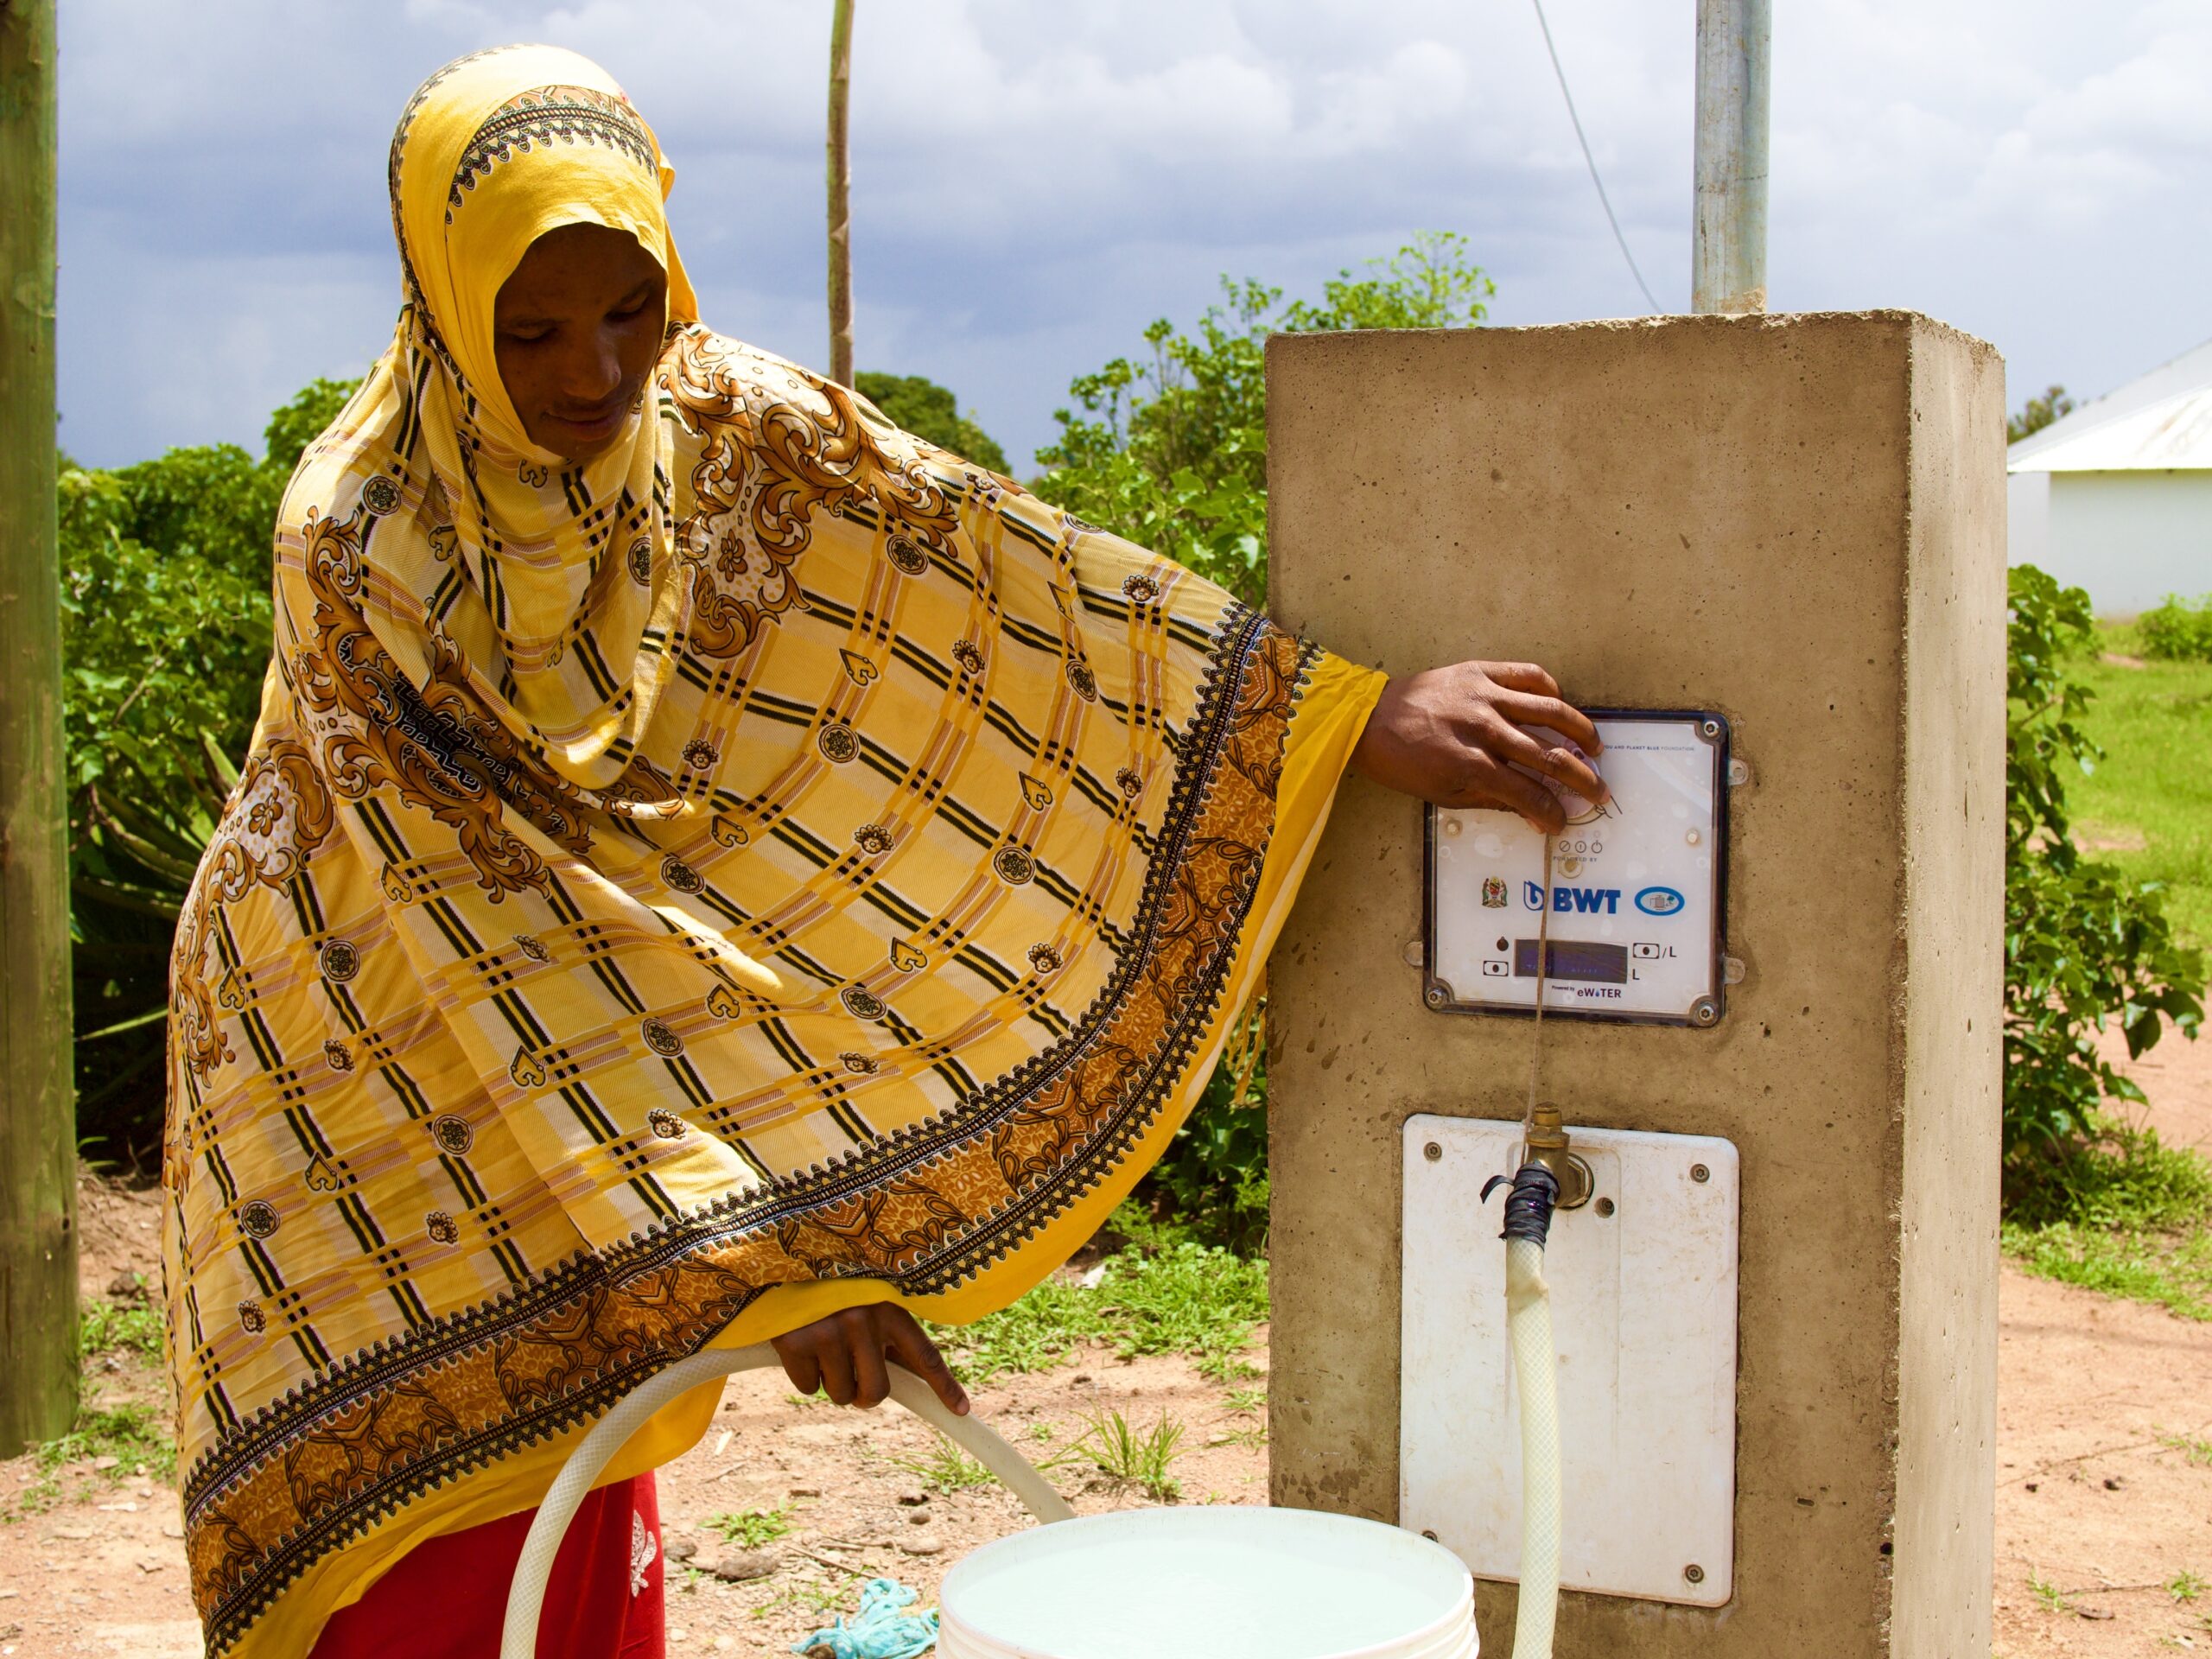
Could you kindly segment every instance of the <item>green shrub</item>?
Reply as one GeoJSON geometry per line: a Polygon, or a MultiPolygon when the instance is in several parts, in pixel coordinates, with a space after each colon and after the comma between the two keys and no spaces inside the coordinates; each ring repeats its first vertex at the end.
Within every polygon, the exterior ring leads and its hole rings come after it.
{"type": "Polygon", "coordinates": [[[1246,1255],[1265,1254],[1269,1219],[1268,1139],[1267,1100],[1265,1002],[1262,997],[1238,1023],[1226,1051],[1166,1154],[1148,1178],[1144,1190],[1161,1203],[1180,1236],[1246,1255]]]}
{"type": "Polygon", "coordinates": [[[2212,662],[2212,594],[2200,598],[2192,605],[2171,594],[2158,607],[2139,616],[2136,626],[2145,656],[2162,660],[2212,662]]]}
{"type": "Polygon", "coordinates": [[[2205,969],[2202,954],[2177,944],[2162,908],[2158,884],[2133,882],[2113,863],[2083,858],[2076,848],[2066,798],[2066,773],[2087,772],[2101,753],[2081,724],[2091,694],[2066,674],[2066,658],[2087,649],[2095,636],[2088,597],[2030,565],[2012,569],[2008,679],[2003,1130],[2007,1154],[2056,1147],[2095,1132],[2102,1100],[2144,1101],[2140,1088],[2099,1054],[2096,1039],[2109,1021],[2117,1022],[2133,1058],[2156,1045],[2169,1023],[2193,1038],[2202,1020],[2205,969]]]}
{"type": "Polygon", "coordinates": [[[65,466],[59,480],[66,757],[69,797],[79,1138],[101,1156],[136,1156],[158,1138],[165,1082],[162,1068],[168,950],[179,906],[251,736],[271,640],[271,553],[276,511],[302,448],[336,415],[352,385],[317,380],[272,416],[259,461],[229,444],[182,449],[112,472],[65,466]]]}

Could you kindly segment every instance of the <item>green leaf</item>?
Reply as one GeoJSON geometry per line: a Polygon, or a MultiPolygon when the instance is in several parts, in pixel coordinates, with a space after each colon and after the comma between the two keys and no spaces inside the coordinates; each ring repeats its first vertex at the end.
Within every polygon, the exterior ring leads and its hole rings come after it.
{"type": "Polygon", "coordinates": [[[90,1042],[137,1030],[166,1019],[168,1009],[166,1006],[161,1006],[94,1031],[77,1033],[75,1040],[79,1043],[90,1042]]]}
{"type": "Polygon", "coordinates": [[[133,834],[105,809],[95,808],[103,832],[118,842],[130,855],[153,874],[168,877],[181,885],[189,885],[196,873],[197,859],[188,860],[173,855],[143,837],[133,834]]]}

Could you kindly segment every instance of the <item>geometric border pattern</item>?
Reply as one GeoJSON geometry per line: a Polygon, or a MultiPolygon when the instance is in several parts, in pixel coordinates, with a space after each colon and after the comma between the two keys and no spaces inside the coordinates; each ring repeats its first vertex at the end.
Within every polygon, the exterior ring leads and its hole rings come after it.
{"type": "Polygon", "coordinates": [[[1232,968],[1271,831],[1283,746],[1309,658],[1307,650],[1255,613],[1233,610],[1215,639],[1195,709],[1179,741],[1176,773],[1138,908],[1107,982],[1069,1033],[936,1119],[887,1139],[836,1168],[793,1176],[663,1224],[626,1246],[575,1262],[518,1292],[346,1360],[248,1419],[189,1473],[184,1493],[193,1586],[212,1655],[221,1655],[300,1573],[430,1488],[595,1417],[639,1382],[711,1338],[767,1287],[747,1263],[757,1253],[805,1258],[818,1278],[874,1276],[918,1294],[945,1289],[1007,1255],[1103,1179],[1179,1091],[1232,968]],[[941,1193],[976,1189],[963,1167],[982,1162],[1014,1196],[987,1215],[965,1216],[941,1193]]]}

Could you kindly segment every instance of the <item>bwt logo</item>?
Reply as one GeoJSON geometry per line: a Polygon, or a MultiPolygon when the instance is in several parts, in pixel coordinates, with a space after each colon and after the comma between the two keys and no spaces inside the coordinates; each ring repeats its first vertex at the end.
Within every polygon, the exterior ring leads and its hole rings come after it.
{"type": "MultiPolygon", "coordinates": [[[[1622,893],[1618,889],[1599,889],[1555,886],[1551,891],[1551,909],[1559,913],[1617,914],[1622,893]]],[[[1524,882],[1523,905],[1532,912],[1544,909],[1544,889],[1535,882],[1524,882]]]]}

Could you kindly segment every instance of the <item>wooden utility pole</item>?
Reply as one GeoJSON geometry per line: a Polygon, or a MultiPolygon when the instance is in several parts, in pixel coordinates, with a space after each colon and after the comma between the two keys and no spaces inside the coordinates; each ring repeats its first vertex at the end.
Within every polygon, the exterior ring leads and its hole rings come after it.
{"type": "Polygon", "coordinates": [[[71,1005],[57,561],[54,316],[56,157],[55,0],[0,0],[0,660],[9,677],[0,701],[0,1458],[68,1431],[77,1407],[77,1271],[71,1005]]]}
{"type": "Polygon", "coordinates": [[[828,215],[828,305],[830,340],[830,379],[848,387],[853,383],[852,292],[849,211],[850,175],[848,130],[851,35],[854,0],[834,0],[829,82],[827,158],[828,215]]]}
{"type": "Polygon", "coordinates": [[[1770,0],[1699,0],[1697,12],[1696,105],[1692,310],[1700,313],[1755,314],[1767,309],[1766,275],[1770,0]]]}

